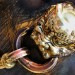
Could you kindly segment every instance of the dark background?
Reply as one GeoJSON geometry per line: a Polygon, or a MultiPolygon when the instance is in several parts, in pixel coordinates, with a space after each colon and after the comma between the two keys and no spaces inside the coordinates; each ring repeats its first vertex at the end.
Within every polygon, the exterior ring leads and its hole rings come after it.
{"type": "MultiPolygon", "coordinates": [[[[16,25],[17,25],[25,21],[26,20],[30,20],[28,19],[33,18],[35,19],[45,12],[49,7],[50,9],[50,5],[52,4],[55,4],[59,2],[63,2],[66,0],[38,0],[43,2],[40,3],[39,1],[36,6],[34,3],[32,5],[28,3],[28,4],[25,2],[31,2],[28,0],[0,0],[0,55],[1,55],[7,52],[12,52],[10,51],[14,50],[14,41],[16,34],[18,31],[16,29],[16,25]]],[[[61,58],[61,59],[60,63],[59,61],[57,65],[52,72],[51,72],[46,75],[50,74],[48,75],[75,75],[75,53],[73,53],[73,54],[65,58],[61,58]]],[[[17,65],[13,68],[9,70],[6,69],[0,70],[0,75],[37,75],[35,74],[34,74],[28,71],[19,64],[17,62],[17,65]]],[[[75,0],[70,0],[69,1],[74,3],[72,4],[75,4],[75,0]]],[[[35,2],[37,0],[33,1],[35,2]]]]}

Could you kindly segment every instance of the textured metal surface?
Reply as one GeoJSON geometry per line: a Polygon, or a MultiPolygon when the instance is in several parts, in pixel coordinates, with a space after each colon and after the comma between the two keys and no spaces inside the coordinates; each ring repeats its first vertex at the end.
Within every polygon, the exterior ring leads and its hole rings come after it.
{"type": "MultiPolygon", "coordinates": [[[[27,15],[29,16],[26,16],[26,14],[23,14],[23,10],[19,10],[21,9],[15,4],[17,2],[14,0],[4,0],[6,1],[2,1],[4,2],[0,4],[1,8],[0,6],[0,53],[3,53],[1,54],[8,52],[12,52],[10,51],[14,50],[14,40],[16,33],[18,30],[19,29],[23,27],[24,27],[25,23],[24,25],[20,25],[19,23],[22,22],[28,18],[32,16],[27,15]],[[19,26],[17,25],[19,24],[19,26]]],[[[75,75],[75,67],[74,69],[75,65],[74,67],[75,63],[75,54],[73,54],[73,55],[68,57],[65,59],[64,60],[64,61],[57,65],[57,66],[54,70],[51,75],[75,75]]],[[[7,74],[11,75],[9,74],[13,75],[17,75],[15,74],[20,75],[37,75],[35,74],[34,74],[28,71],[21,66],[22,65],[17,64],[15,67],[9,70],[3,69],[4,70],[0,70],[0,75],[9,75],[7,74]]],[[[49,7],[49,3],[48,5],[45,6],[49,7]]],[[[75,2],[74,0],[70,0],[74,2],[75,2]]],[[[48,74],[50,75],[50,73],[48,74]]]]}

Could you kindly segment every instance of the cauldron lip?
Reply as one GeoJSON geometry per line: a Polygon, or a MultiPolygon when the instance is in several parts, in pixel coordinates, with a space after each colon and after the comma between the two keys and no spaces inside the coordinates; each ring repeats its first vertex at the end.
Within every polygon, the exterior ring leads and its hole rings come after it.
{"type": "MultiPolygon", "coordinates": [[[[19,59],[19,63],[28,70],[35,73],[44,73],[48,71],[53,69],[57,63],[58,59],[57,57],[55,58],[53,58],[44,64],[39,64],[34,62],[28,58],[26,57],[27,58],[22,57],[24,58],[19,59]],[[29,68],[26,64],[27,63],[22,60],[27,60],[31,62],[33,62],[33,63],[38,65],[38,67],[42,67],[38,70],[40,71],[36,70],[32,70],[30,66],[29,68]],[[41,68],[44,67],[46,68],[41,68]],[[52,62],[51,63],[51,61],[52,61],[52,62]]],[[[20,48],[19,43],[22,42],[18,40],[22,37],[22,35],[26,30],[26,28],[21,28],[23,29],[19,29],[21,30],[19,31],[17,36],[15,40],[16,40],[15,43],[15,48],[19,49],[20,48]],[[19,46],[19,47],[18,48],[18,46],[19,46]]],[[[37,69],[37,67],[33,67],[36,69],[37,69]]]]}

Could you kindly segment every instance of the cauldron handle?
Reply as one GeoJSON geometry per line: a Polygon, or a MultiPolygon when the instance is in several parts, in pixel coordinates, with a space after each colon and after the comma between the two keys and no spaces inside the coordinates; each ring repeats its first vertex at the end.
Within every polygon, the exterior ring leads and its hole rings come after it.
{"type": "Polygon", "coordinates": [[[28,53],[29,55],[28,50],[23,50],[25,49],[21,48],[19,49],[18,49],[14,51],[9,53],[5,53],[0,59],[0,69],[5,69],[3,68],[9,69],[15,66],[15,63],[18,59],[28,55],[28,53]]]}

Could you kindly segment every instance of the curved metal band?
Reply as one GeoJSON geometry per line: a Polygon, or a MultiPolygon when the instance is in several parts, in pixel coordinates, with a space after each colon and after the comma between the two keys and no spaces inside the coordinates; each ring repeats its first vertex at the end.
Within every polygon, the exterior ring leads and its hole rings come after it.
{"type": "Polygon", "coordinates": [[[28,55],[28,51],[27,50],[23,50],[21,47],[20,49],[18,49],[10,53],[6,53],[1,57],[0,62],[0,69],[5,69],[3,68],[9,69],[15,66],[15,61],[19,60],[18,59],[28,55]]]}
{"type": "Polygon", "coordinates": [[[16,60],[23,57],[28,55],[28,50],[23,50],[25,49],[22,48],[18,49],[10,53],[9,54],[10,57],[8,58],[13,58],[13,60],[16,60]]]}
{"type": "Polygon", "coordinates": [[[44,64],[38,64],[34,62],[33,62],[27,58],[23,58],[19,60],[19,63],[28,70],[34,73],[45,73],[50,71],[56,66],[58,59],[59,58],[54,58],[48,62],[44,64]]]}

